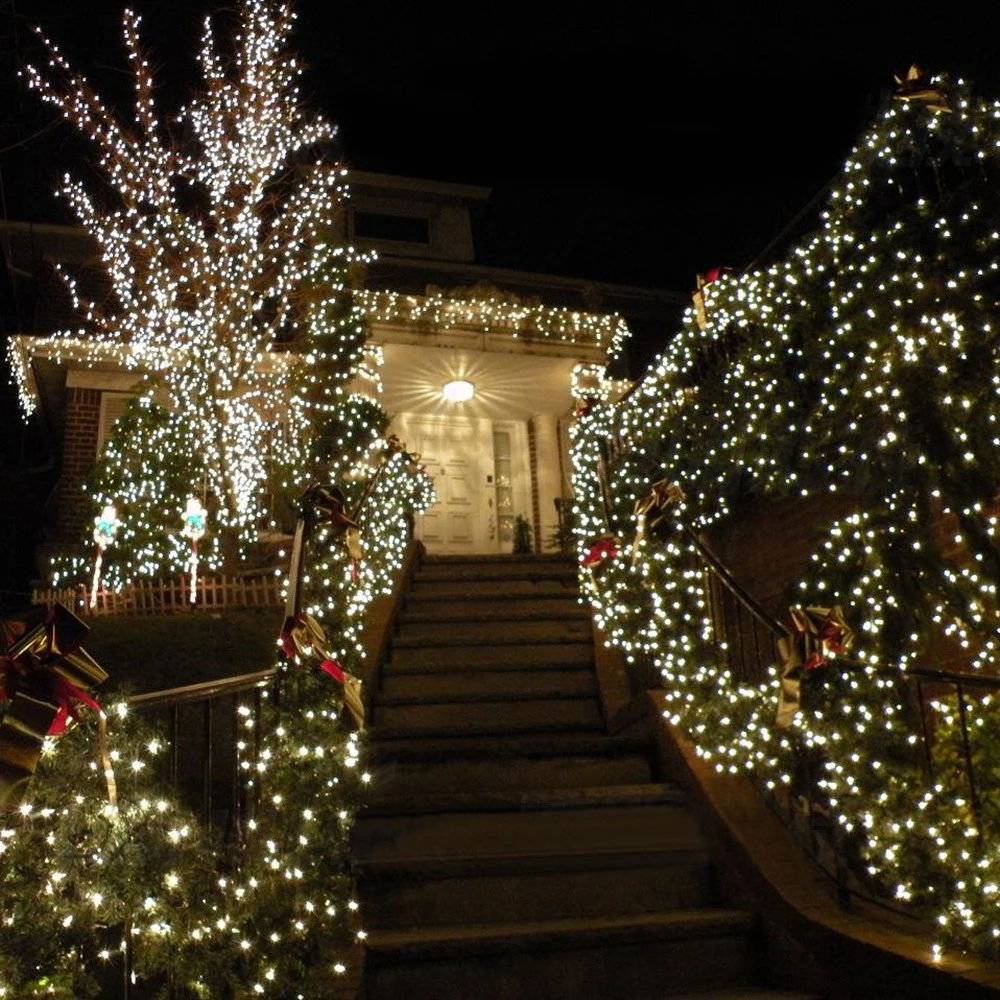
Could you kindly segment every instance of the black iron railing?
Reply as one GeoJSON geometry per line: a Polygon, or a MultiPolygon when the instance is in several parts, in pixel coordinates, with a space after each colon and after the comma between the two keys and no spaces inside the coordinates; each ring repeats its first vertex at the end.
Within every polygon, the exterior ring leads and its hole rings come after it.
{"type": "Polygon", "coordinates": [[[128,702],[130,708],[158,718],[166,724],[170,745],[167,779],[186,804],[200,814],[202,821],[208,828],[220,830],[227,841],[240,842],[246,814],[256,804],[247,801],[245,776],[241,776],[243,760],[255,759],[259,752],[260,728],[259,722],[263,699],[280,699],[280,670],[272,669],[133,696],[128,702]]]}
{"type": "MultiPolygon", "coordinates": [[[[837,661],[841,669],[874,672],[907,688],[918,750],[913,758],[918,770],[922,770],[928,786],[934,786],[942,777],[935,753],[941,705],[953,698],[957,714],[958,757],[968,795],[969,807],[980,830],[983,823],[982,777],[977,775],[969,715],[975,695],[1000,695],[1000,677],[915,667],[904,670],[890,666],[870,664],[842,656],[837,661]]],[[[739,584],[702,536],[686,525],[682,529],[691,544],[699,569],[703,572],[706,598],[716,642],[725,652],[734,678],[746,684],[768,683],[781,659],[777,641],[789,636],[789,631],[739,584]]],[[[797,791],[807,799],[805,810],[794,809],[787,800],[780,805],[784,820],[798,827],[804,815],[808,832],[807,845],[836,882],[841,903],[846,906],[857,892],[859,883],[850,878],[847,861],[836,827],[831,822],[812,772],[816,762],[803,761],[803,778],[797,791]]]]}
{"type": "MultiPolygon", "coordinates": [[[[242,846],[244,826],[260,803],[248,796],[244,762],[257,759],[260,751],[261,713],[265,698],[277,704],[281,694],[281,671],[273,668],[228,678],[136,695],[128,699],[129,708],[164,723],[171,743],[164,776],[183,803],[199,814],[206,827],[217,831],[236,853],[242,846]]],[[[134,978],[130,928],[123,927],[123,956],[121,984],[111,987],[120,1000],[132,1000],[145,994],[134,978]]],[[[173,987],[170,983],[156,987],[173,996],[173,987]]]]}

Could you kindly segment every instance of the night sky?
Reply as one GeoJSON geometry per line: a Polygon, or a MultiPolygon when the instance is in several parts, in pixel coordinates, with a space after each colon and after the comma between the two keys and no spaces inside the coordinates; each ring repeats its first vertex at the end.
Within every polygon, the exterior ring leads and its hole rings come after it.
{"type": "MultiPolygon", "coordinates": [[[[721,264],[742,269],[771,247],[772,256],[816,222],[817,195],[836,173],[855,140],[911,61],[972,80],[985,95],[1000,96],[1000,2],[929,4],[744,3],[732,10],[723,4],[613,1],[600,6],[545,2],[476,3],[298,0],[299,28],[293,44],[309,66],[302,85],[307,101],[341,126],[341,156],[355,168],[490,186],[494,192],[477,224],[477,251],[482,263],[687,293],[697,273],[721,264]]],[[[8,219],[71,222],[52,192],[62,169],[91,176],[82,142],[15,79],[15,67],[40,49],[29,27],[37,23],[112,102],[130,93],[120,34],[120,0],[0,0],[0,209],[8,219]]],[[[51,448],[42,425],[20,423],[11,386],[0,385],[0,590],[34,573],[31,546],[39,535],[23,526],[36,516],[51,482],[51,448]]],[[[228,0],[133,0],[147,21],[145,34],[162,86],[160,104],[175,111],[193,76],[202,15],[228,0]]],[[[640,362],[653,357],[674,330],[671,322],[643,341],[640,362]]],[[[10,325],[9,293],[4,285],[0,313],[10,325]]]]}
{"type": "MultiPolygon", "coordinates": [[[[482,262],[686,292],[697,272],[719,264],[743,268],[782,232],[837,171],[854,140],[911,60],[973,80],[985,93],[1000,94],[996,47],[1000,5],[945,4],[930,17],[915,5],[869,3],[855,7],[749,2],[727,12],[725,5],[621,2],[602,5],[381,2],[343,4],[298,0],[299,28],[294,44],[309,66],[302,86],[309,100],[341,127],[343,157],[358,168],[487,185],[495,192],[478,227],[478,250],[482,262]]],[[[78,150],[61,124],[14,150],[7,149],[52,121],[50,112],[11,85],[10,67],[36,46],[27,26],[37,22],[105,92],[125,85],[117,0],[13,0],[17,16],[6,15],[1,167],[9,217],[55,217],[53,164],[73,162],[78,150]]],[[[215,7],[210,0],[137,0],[169,108],[190,80],[201,15],[215,7]]],[[[808,212],[792,233],[810,225],[808,212]]]]}

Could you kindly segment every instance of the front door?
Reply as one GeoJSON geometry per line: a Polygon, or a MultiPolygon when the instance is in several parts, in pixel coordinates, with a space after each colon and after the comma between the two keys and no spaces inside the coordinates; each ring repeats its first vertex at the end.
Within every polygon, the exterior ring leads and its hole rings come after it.
{"type": "Polygon", "coordinates": [[[463,418],[402,414],[394,424],[394,430],[405,443],[408,451],[419,453],[429,475],[433,478],[437,501],[427,512],[416,517],[415,534],[433,554],[469,554],[482,552],[493,545],[487,539],[488,528],[487,503],[485,484],[486,469],[492,467],[492,431],[488,421],[463,418]]]}

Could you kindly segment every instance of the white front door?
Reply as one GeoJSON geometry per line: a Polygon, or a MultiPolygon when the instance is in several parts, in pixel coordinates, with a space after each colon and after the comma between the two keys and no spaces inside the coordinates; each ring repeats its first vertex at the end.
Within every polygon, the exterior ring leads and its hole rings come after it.
{"type": "Polygon", "coordinates": [[[448,417],[403,414],[394,422],[393,429],[405,443],[408,451],[419,453],[428,473],[433,479],[438,501],[426,512],[416,517],[415,534],[433,554],[479,553],[495,548],[495,540],[489,538],[489,515],[492,511],[492,497],[487,497],[485,479],[488,469],[492,469],[492,430],[489,421],[448,417]]]}

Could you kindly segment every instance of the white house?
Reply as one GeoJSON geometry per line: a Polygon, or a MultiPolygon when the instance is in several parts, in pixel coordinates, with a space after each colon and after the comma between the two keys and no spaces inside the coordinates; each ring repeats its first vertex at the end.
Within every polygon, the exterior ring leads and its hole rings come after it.
{"type": "MultiPolygon", "coordinates": [[[[487,189],[355,172],[342,237],[360,248],[378,251],[359,296],[370,321],[372,356],[380,361],[381,402],[392,418],[391,431],[421,458],[435,481],[439,502],[417,520],[416,533],[431,552],[454,553],[510,552],[516,515],[528,518],[537,550],[551,544],[558,526],[556,501],[568,496],[567,429],[580,398],[608,388],[602,377],[607,361],[629,335],[625,320],[611,304],[646,321],[671,315],[677,295],[487,267],[474,263],[471,212],[490,195],[487,189]]],[[[50,272],[56,260],[83,284],[100,280],[96,251],[79,230],[60,226],[7,223],[7,241],[22,300],[22,332],[12,338],[22,392],[42,405],[61,453],[61,476],[51,520],[54,540],[79,540],[91,515],[79,490],[136,378],[111,363],[85,363],[64,340],[56,343],[45,335],[73,324],[68,302],[50,272]]]]}

